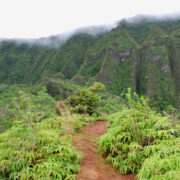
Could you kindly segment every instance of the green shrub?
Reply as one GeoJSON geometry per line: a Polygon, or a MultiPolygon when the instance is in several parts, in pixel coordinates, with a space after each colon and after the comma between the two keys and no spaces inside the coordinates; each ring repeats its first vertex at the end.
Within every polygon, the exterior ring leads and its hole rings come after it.
{"type": "Polygon", "coordinates": [[[152,178],[157,179],[163,179],[159,177],[164,177],[164,179],[168,179],[169,175],[166,176],[165,174],[172,173],[171,171],[177,171],[180,167],[176,160],[176,162],[171,163],[175,157],[179,160],[179,155],[180,151],[179,146],[179,142],[180,136],[178,127],[174,127],[169,117],[164,117],[151,110],[148,105],[148,99],[145,97],[141,97],[135,96],[136,101],[132,101],[130,89],[126,97],[129,101],[128,109],[122,111],[111,115],[108,118],[108,132],[101,137],[99,144],[99,151],[107,160],[109,162],[123,174],[134,173],[138,173],[139,171],[138,177],[143,180],[152,178]],[[150,163],[155,157],[159,160],[159,164],[156,166],[150,163]],[[169,162],[172,166],[171,168],[166,167],[165,161],[169,162]],[[175,168],[173,168],[173,164],[174,163],[178,166],[175,168]],[[157,170],[157,166],[159,166],[159,171],[157,170]],[[151,166],[151,170],[147,168],[151,166]]]}
{"type": "Polygon", "coordinates": [[[138,179],[164,180],[164,179],[169,180],[179,180],[180,174],[180,138],[178,138],[174,137],[174,138],[162,140],[159,142],[154,142],[153,145],[149,146],[144,149],[144,153],[149,157],[144,161],[140,170],[138,174],[138,179]]]}
{"type": "Polygon", "coordinates": [[[103,84],[95,82],[93,86],[88,89],[84,89],[78,90],[71,96],[68,98],[68,102],[71,107],[71,112],[76,113],[83,114],[87,114],[92,115],[92,114],[97,112],[97,107],[99,106],[100,100],[99,95],[98,97],[98,92],[102,91],[105,88],[103,84]]]}
{"type": "Polygon", "coordinates": [[[71,138],[68,136],[61,136],[63,132],[63,119],[55,114],[55,107],[56,101],[46,93],[45,94],[44,90],[38,92],[36,96],[20,91],[12,100],[10,109],[11,107],[17,116],[16,116],[13,127],[4,133],[0,135],[0,179],[8,179],[12,180],[21,179],[29,179],[33,180],[38,179],[75,179],[76,174],[79,170],[79,165],[81,158],[81,154],[77,153],[75,149],[72,145],[71,138]]]}

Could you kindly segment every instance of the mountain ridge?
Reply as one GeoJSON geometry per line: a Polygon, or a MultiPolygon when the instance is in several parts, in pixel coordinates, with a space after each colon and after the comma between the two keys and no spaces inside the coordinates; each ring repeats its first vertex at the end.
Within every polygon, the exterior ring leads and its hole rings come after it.
{"type": "Polygon", "coordinates": [[[147,95],[152,101],[154,106],[161,109],[169,104],[179,107],[180,97],[180,56],[179,52],[180,36],[180,19],[175,19],[177,20],[152,22],[141,22],[133,24],[121,21],[117,27],[108,32],[96,37],[83,33],[77,34],[73,36],[68,40],[59,48],[53,48],[34,45],[30,47],[26,44],[17,45],[15,42],[3,42],[0,46],[0,81],[3,83],[23,83],[32,84],[37,83],[48,77],[55,76],[61,79],[69,79],[72,83],[82,84],[91,83],[95,81],[99,81],[105,84],[108,90],[114,94],[118,95],[123,94],[128,87],[141,94],[147,95]]]}

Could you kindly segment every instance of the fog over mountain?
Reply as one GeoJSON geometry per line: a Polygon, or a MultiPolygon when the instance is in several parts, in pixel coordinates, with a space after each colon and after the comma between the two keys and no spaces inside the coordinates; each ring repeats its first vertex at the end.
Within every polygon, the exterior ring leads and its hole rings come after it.
{"type": "Polygon", "coordinates": [[[102,35],[110,31],[111,29],[116,27],[117,25],[117,23],[112,23],[114,24],[110,24],[95,26],[81,27],[70,31],[68,32],[63,33],[51,36],[45,37],[28,39],[24,38],[0,38],[0,42],[5,41],[14,41],[18,44],[24,44],[22,43],[29,44],[30,46],[32,45],[49,46],[55,48],[59,48],[63,44],[70,38],[75,35],[80,34],[86,34],[91,36],[96,37],[100,35],[102,35]]]}
{"type": "Polygon", "coordinates": [[[151,22],[166,21],[172,21],[170,20],[174,21],[180,19],[180,12],[173,12],[175,13],[161,14],[157,15],[149,14],[150,15],[146,14],[138,14],[132,17],[128,18],[124,18],[118,22],[126,21],[126,22],[131,24],[132,22],[132,24],[141,23],[145,21],[147,22],[151,22]]]}
{"type": "Polygon", "coordinates": [[[149,15],[145,14],[141,14],[128,18],[123,18],[118,21],[115,22],[110,24],[96,25],[92,26],[80,27],[63,33],[57,34],[50,36],[38,38],[0,38],[0,42],[5,41],[14,41],[18,44],[23,44],[23,43],[27,44],[32,45],[49,46],[55,48],[61,47],[61,45],[65,43],[68,39],[75,35],[80,34],[87,34],[96,37],[107,33],[118,26],[118,24],[126,23],[131,25],[135,24],[148,23],[153,23],[161,21],[175,21],[180,19],[180,12],[175,12],[175,13],[156,15],[151,14],[149,15]]]}

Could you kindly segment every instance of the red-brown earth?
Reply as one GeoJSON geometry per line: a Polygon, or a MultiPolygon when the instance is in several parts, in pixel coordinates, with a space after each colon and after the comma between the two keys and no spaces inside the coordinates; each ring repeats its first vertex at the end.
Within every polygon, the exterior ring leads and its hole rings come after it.
{"type": "Polygon", "coordinates": [[[106,129],[107,121],[98,121],[94,124],[85,126],[81,132],[72,135],[73,140],[73,144],[76,148],[78,151],[82,152],[83,156],[83,159],[81,163],[81,169],[78,175],[77,176],[77,180],[135,180],[135,175],[122,175],[109,164],[107,162],[98,152],[98,141],[99,137],[106,133],[106,129]]]}

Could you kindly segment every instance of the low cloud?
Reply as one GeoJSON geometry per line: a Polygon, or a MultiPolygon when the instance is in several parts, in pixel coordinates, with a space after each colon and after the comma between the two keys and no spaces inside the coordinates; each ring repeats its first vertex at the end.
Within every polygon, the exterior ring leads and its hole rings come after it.
{"type": "Polygon", "coordinates": [[[123,22],[131,24],[134,24],[146,22],[154,22],[170,20],[180,20],[180,12],[176,12],[171,14],[155,15],[146,15],[142,14],[134,16],[134,17],[122,19],[121,20],[111,24],[109,24],[94,26],[82,27],[63,33],[47,37],[38,38],[30,39],[21,38],[9,39],[2,38],[1,37],[0,42],[5,41],[14,41],[18,44],[22,44],[25,43],[30,45],[31,46],[32,45],[49,46],[53,48],[58,48],[62,46],[68,39],[77,34],[84,33],[84,34],[88,34],[95,37],[100,35],[103,34],[107,33],[117,26],[123,22]]]}
{"type": "Polygon", "coordinates": [[[119,23],[123,22],[123,21],[127,22],[125,23],[136,24],[144,22],[151,22],[166,21],[173,20],[171,21],[179,20],[180,18],[180,12],[176,12],[169,14],[153,15],[149,14],[150,15],[144,14],[140,14],[130,18],[126,18],[122,20],[119,21],[119,23]]]}
{"type": "Polygon", "coordinates": [[[49,46],[53,48],[59,48],[63,44],[69,39],[73,36],[79,34],[83,33],[84,34],[88,34],[95,37],[108,32],[112,30],[111,29],[116,27],[117,25],[117,23],[113,23],[113,24],[102,25],[96,26],[83,27],[75,29],[71,31],[63,33],[56,35],[46,37],[30,39],[23,38],[19,38],[7,39],[4,38],[0,39],[0,42],[5,41],[14,41],[18,44],[24,44],[22,43],[29,44],[30,46],[34,45],[47,46],[49,46]]]}

